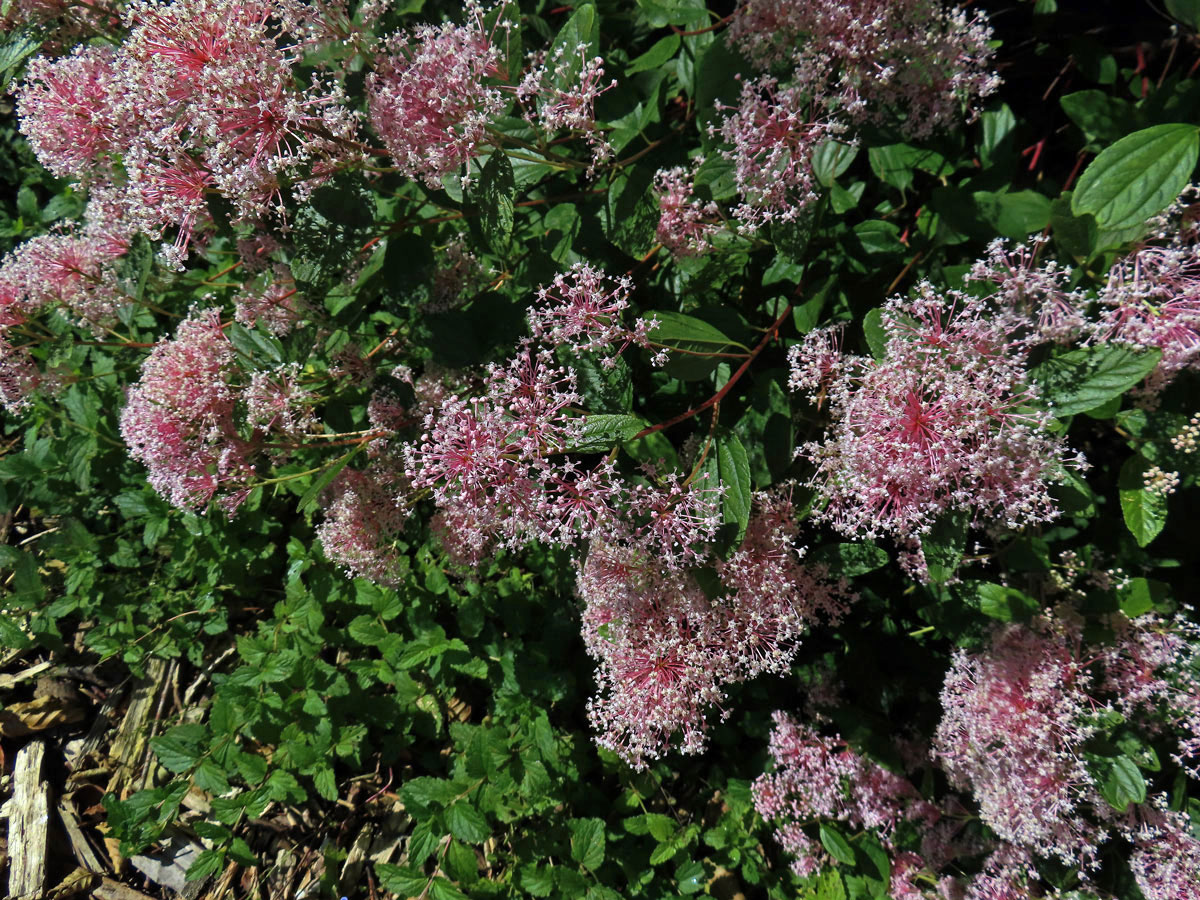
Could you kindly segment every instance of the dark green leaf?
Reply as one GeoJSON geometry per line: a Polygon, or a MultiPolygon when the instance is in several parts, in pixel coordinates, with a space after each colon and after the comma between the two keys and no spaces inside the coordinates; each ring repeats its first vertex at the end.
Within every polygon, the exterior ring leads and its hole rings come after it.
{"type": "Polygon", "coordinates": [[[603,820],[596,818],[572,819],[567,823],[571,833],[571,858],[585,868],[594,871],[603,863],[605,852],[605,833],[603,820]]]}
{"type": "Polygon", "coordinates": [[[1119,477],[1119,491],[1122,513],[1126,525],[1140,547],[1145,547],[1159,535],[1166,524],[1168,504],[1165,498],[1158,493],[1147,490],[1144,479],[1145,474],[1153,465],[1140,453],[1129,458],[1122,466],[1119,477]]]}
{"type": "Polygon", "coordinates": [[[490,835],[491,831],[487,824],[486,818],[476,809],[463,799],[456,803],[447,810],[446,815],[447,826],[454,836],[467,843],[482,843],[490,835]]]}
{"type": "Polygon", "coordinates": [[[480,178],[478,198],[483,235],[491,249],[498,254],[503,254],[507,249],[512,231],[515,195],[515,184],[512,166],[504,152],[497,149],[491,154],[480,178]]]}
{"type": "Polygon", "coordinates": [[[673,33],[657,41],[647,52],[632,60],[626,70],[627,75],[658,68],[674,56],[681,45],[681,39],[678,34],[673,33]]]}
{"type": "Polygon", "coordinates": [[[1137,236],[1148,219],[1166,208],[1189,182],[1200,152],[1200,129],[1191,124],[1166,124],[1144,129],[1119,140],[1099,154],[1081,176],[1072,197],[1072,210],[1076,215],[1093,214],[1101,230],[1114,234],[1109,247],[1137,236]]]}
{"type": "Polygon", "coordinates": [[[647,423],[638,416],[619,414],[598,414],[585,416],[580,441],[567,449],[573,452],[590,453],[607,453],[615,446],[631,439],[646,427],[647,423]]]}
{"type": "Polygon", "coordinates": [[[1118,345],[1096,345],[1055,355],[1032,370],[1032,378],[1041,388],[1043,398],[1056,416],[1064,417],[1092,410],[1135,386],[1154,370],[1162,356],[1159,350],[1140,351],[1118,345]]]}
{"type": "Polygon", "coordinates": [[[846,865],[851,866],[855,864],[855,855],[853,849],[842,834],[837,829],[830,825],[823,823],[819,826],[819,835],[822,845],[835,860],[846,865]]]}

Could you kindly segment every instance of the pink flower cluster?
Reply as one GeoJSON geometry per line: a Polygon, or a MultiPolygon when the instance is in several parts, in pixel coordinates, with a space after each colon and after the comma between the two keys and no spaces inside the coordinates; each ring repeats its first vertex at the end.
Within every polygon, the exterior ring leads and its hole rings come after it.
{"type": "Polygon", "coordinates": [[[1026,349],[1015,333],[1019,320],[991,308],[986,301],[960,292],[938,293],[926,282],[912,299],[893,298],[885,305],[882,320],[887,345],[881,360],[837,354],[836,336],[820,331],[791,351],[792,385],[830,403],[834,426],[822,443],[807,443],[798,450],[818,467],[812,482],[828,503],[816,516],[847,535],[891,535],[919,550],[921,538],[940,516],[954,510],[968,511],[976,521],[998,519],[1011,527],[1048,520],[1056,514],[1047,484],[1057,477],[1065,455],[1060,441],[1045,432],[1048,416],[1021,408],[1034,396],[1025,373],[1026,349]]]}
{"type": "MultiPolygon", "coordinates": [[[[711,242],[718,229],[720,210],[714,201],[705,202],[695,197],[692,180],[682,166],[658,171],[655,176],[655,189],[659,195],[660,217],[656,232],[657,240],[677,257],[699,256],[711,249],[711,242]]],[[[697,168],[703,160],[695,160],[692,164],[697,168]]]]}
{"type": "Polygon", "coordinates": [[[504,107],[504,95],[487,81],[497,75],[500,56],[483,24],[484,10],[476,4],[467,3],[468,22],[463,25],[420,26],[407,33],[396,34],[386,43],[389,55],[368,79],[368,102],[372,127],[383,141],[400,173],[421,178],[431,187],[439,187],[442,176],[453,174],[474,154],[476,146],[485,140],[488,122],[504,107]]]}
{"type": "Polygon", "coordinates": [[[961,9],[946,9],[939,0],[844,0],[827,4],[811,0],[742,0],[729,29],[729,41],[764,70],[786,66],[793,70],[792,80],[805,94],[820,99],[830,113],[848,122],[886,123],[899,119],[902,132],[911,139],[921,139],[958,118],[964,107],[996,90],[1000,79],[987,69],[992,56],[991,33],[982,14],[969,18],[961,9]]]}
{"type": "MultiPolygon", "coordinates": [[[[743,544],[729,559],[715,563],[719,584],[715,598],[705,591],[692,573],[662,562],[661,541],[650,540],[653,532],[618,531],[594,542],[578,571],[577,589],[584,604],[584,638],[590,654],[598,660],[598,693],[589,704],[589,717],[599,733],[598,743],[615,751],[637,769],[663,754],[678,735],[678,750],[696,754],[704,748],[711,709],[721,709],[726,686],[764,674],[787,671],[804,630],[822,619],[838,623],[853,598],[844,582],[829,581],[822,568],[802,566],[794,541],[797,531],[788,497],[760,495],[743,544]]],[[[719,524],[709,513],[708,528],[719,524]]]]}
{"type": "Polygon", "coordinates": [[[996,634],[988,651],[982,654],[957,653],[941,694],[944,715],[934,740],[935,754],[955,786],[973,790],[985,822],[1004,841],[1034,849],[1043,856],[1056,856],[1069,865],[1093,863],[1101,831],[1084,816],[1084,809],[1099,800],[1092,777],[1079,751],[1096,729],[1091,720],[1092,678],[1073,648],[1079,636],[1014,626],[996,634]]]}
{"type": "Polygon", "coordinates": [[[538,304],[530,310],[529,317],[533,338],[552,345],[569,346],[576,350],[601,354],[608,365],[615,365],[616,358],[631,345],[646,347],[650,344],[648,333],[656,324],[651,320],[638,320],[631,329],[623,324],[622,319],[628,307],[633,285],[628,277],[611,279],[590,265],[578,263],[568,273],[556,275],[551,285],[541,288],[537,293],[538,304]]]}
{"type": "Polygon", "coordinates": [[[182,509],[202,510],[215,499],[226,513],[232,513],[247,497],[255,470],[253,457],[264,449],[264,438],[269,432],[290,438],[316,426],[311,395],[299,384],[296,366],[283,366],[268,372],[253,372],[242,385],[236,380],[244,374],[235,349],[221,326],[218,309],[194,310],[178,327],[173,338],[160,341],[143,363],[139,380],[130,390],[120,420],[121,433],[133,457],[147,466],[150,484],[171,504],[182,509]]]}
{"type": "Polygon", "coordinates": [[[971,654],[959,651],[941,692],[944,716],[934,741],[934,754],[956,786],[973,790],[984,822],[1001,839],[1029,856],[1057,859],[1080,870],[1084,878],[1097,866],[1099,847],[1115,835],[1134,844],[1133,869],[1147,900],[1194,897],[1200,871],[1200,843],[1189,832],[1185,816],[1163,810],[1165,797],[1154,794],[1120,814],[1100,797],[1096,773],[1085,763],[1085,745],[1108,715],[1120,713],[1147,737],[1179,737],[1182,763],[1197,749],[1200,673],[1196,670],[1195,627],[1181,620],[1167,622],[1153,614],[1130,620],[1118,614],[1110,617],[1113,640],[1095,647],[1085,642],[1082,621],[1072,610],[1065,610],[1027,626],[1012,625],[997,630],[987,650],[971,654]]]}
{"type": "MultiPolygon", "coordinates": [[[[800,876],[812,875],[832,861],[805,825],[815,819],[843,822],[853,830],[870,829],[889,847],[889,837],[900,822],[911,821],[931,826],[941,817],[936,807],[923,799],[911,782],[857,753],[838,736],[827,737],[778,711],[769,744],[774,770],[759,777],[753,785],[754,806],[763,818],[776,823],[779,843],[793,856],[792,868],[800,876]]],[[[898,869],[900,882],[913,859],[903,858],[898,869]]]]}
{"type": "Polygon", "coordinates": [[[604,82],[604,60],[599,57],[587,57],[588,44],[581,44],[574,48],[556,47],[548,58],[533,56],[527,73],[517,88],[517,97],[525,108],[525,117],[549,134],[564,130],[582,135],[592,149],[592,167],[610,157],[613,151],[596,122],[595,104],[600,95],[616,86],[616,80],[604,82]]]}
{"type": "Polygon", "coordinates": [[[921,140],[959,119],[965,107],[973,115],[975,102],[997,90],[1000,78],[987,70],[991,59],[990,32],[982,13],[970,19],[961,10],[946,10],[938,0],[848,0],[829,4],[804,0],[741,0],[730,25],[728,38],[762,73],[743,83],[739,103],[709,130],[730,145],[721,154],[732,163],[742,202],[733,212],[746,232],[770,223],[795,220],[819,193],[812,167],[812,152],[823,142],[864,124],[896,124],[907,139],[921,140]]]}
{"type": "Polygon", "coordinates": [[[355,121],[336,86],[315,80],[303,88],[295,83],[300,45],[318,30],[312,9],[291,0],[139,0],[125,10],[130,33],[118,48],[84,47],[58,60],[34,59],[18,95],[20,125],[41,161],[55,174],[105,186],[122,221],[156,239],[166,230],[176,230],[169,258],[181,262],[193,237],[209,219],[208,197],[219,194],[231,203],[239,220],[255,222],[280,209],[285,182],[304,174],[294,190],[309,191],[332,166],[353,156],[355,121]]]}

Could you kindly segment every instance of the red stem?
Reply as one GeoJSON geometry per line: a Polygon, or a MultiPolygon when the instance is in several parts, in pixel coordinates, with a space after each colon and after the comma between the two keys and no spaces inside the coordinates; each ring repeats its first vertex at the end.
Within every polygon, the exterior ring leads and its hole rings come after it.
{"type": "Polygon", "coordinates": [[[636,440],[667,428],[686,420],[721,402],[756,358],[765,348],[772,338],[776,337],[778,330],[794,307],[790,302],[783,312],[768,330],[750,355],[736,371],[722,388],[702,404],[664,422],[645,428],[631,439],[636,440]]]}

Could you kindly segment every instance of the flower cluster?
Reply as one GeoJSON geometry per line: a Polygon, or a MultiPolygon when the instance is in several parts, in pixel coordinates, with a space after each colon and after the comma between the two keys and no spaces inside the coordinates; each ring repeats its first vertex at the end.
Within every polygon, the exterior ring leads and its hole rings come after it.
{"type": "Polygon", "coordinates": [[[244,375],[237,354],[220,321],[219,310],[212,308],[202,311],[194,310],[178,327],[173,337],[159,342],[142,364],[139,381],[130,389],[120,419],[121,433],[133,457],[147,466],[150,484],[173,505],[183,509],[202,510],[215,499],[230,514],[247,498],[255,471],[254,457],[269,446],[263,441],[267,433],[292,438],[317,428],[311,395],[299,382],[295,364],[251,373],[240,385],[238,379],[244,375]]]}
{"type": "Polygon", "coordinates": [[[632,281],[626,277],[611,279],[590,265],[579,263],[567,273],[557,275],[551,285],[539,289],[537,295],[538,305],[530,310],[529,317],[533,338],[552,345],[569,346],[576,350],[600,354],[608,365],[615,365],[616,358],[631,345],[649,347],[648,333],[654,326],[654,321],[639,319],[631,329],[623,324],[622,318],[629,305],[632,281]]]}
{"type": "MultiPolygon", "coordinates": [[[[822,620],[838,623],[853,599],[845,583],[827,579],[823,568],[802,566],[794,540],[798,531],[787,495],[759,496],[744,542],[730,558],[716,563],[717,595],[710,598],[693,573],[666,565],[652,530],[618,533],[604,542],[595,541],[579,569],[576,587],[584,604],[583,623],[585,644],[598,662],[598,693],[589,706],[589,716],[599,733],[598,743],[615,751],[637,768],[662,755],[677,734],[682,753],[699,753],[704,747],[711,709],[721,710],[726,686],[765,674],[787,671],[804,630],[822,620]]],[[[709,528],[718,524],[709,514],[709,528]]]]}
{"type": "Polygon", "coordinates": [[[957,292],[940,294],[924,283],[912,299],[894,298],[885,305],[882,320],[887,344],[881,360],[838,355],[828,332],[798,346],[792,357],[792,385],[825,393],[835,422],[823,443],[808,442],[799,450],[818,467],[813,482],[828,502],[818,516],[846,535],[891,535],[919,549],[921,537],[941,515],[957,510],[967,511],[977,521],[997,518],[1011,527],[1049,519],[1056,513],[1047,489],[1063,462],[1062,444],[1044,430],[1048,417],[1023,407],[1034,397],[1025,374],[1026,349],[1014,333],[1016,320],[975,297],[957,292]]]}
{"type": "Polygon", "coordinates": [[[573,48],[556,46],[548,58],[533,57],[527,73],[517,88],[517,96],[525,108],[525,116],[549,134],[564,130],[582,135],[592,150],[592,166],[610,157],[613,151],[596,122],[595,104],[600,95],[616,86],[616,80],[604,82],[604,60],[599,57],[588,57],[588,44],[581,44],[573,48]]]}
{"type": "Polygon", "coordinates": [[[319,183],[321,173],[353,155],[355,122],[336,85],[314,79],[306,87],[297,85],[298,47],[317,31],[311,8],[286,0],[177,0],[171,4],[142,0],[126,8],[129,35],[117,49],[86,47],[58,60],[35,59],[17,96],[21,128],[43,163],[61,177],[76,177],[109,190],[114,212],[132,228],[156,238],[172,228],[177,235],[168,257],[179,264],[193,238],[209,219],[208,197],[216,193],[230,201],[238,220],[255,222],[280,208],[286,180],[305,174],[295,189],[302,194],[319,183]]]}
{"type": "Polygon", "coordinates": [[[1152,613],[1132,620],[1119,615],[1109,618],[1112,640],[1099,646],[1088,646],[1080,618],[1068,609],[1025,626],[1013,625],[997,630],[988,648],[980,653],[957,653],[941,695],[945,714],[936,734],[934,753],[955,785],[973,790],[984,822],[998,837],[1029,856],[1057,859],[1080,870],[1084,879],[1098,864],[1099,847],[1116,835],[1134,844],[1133,868],[1144,896],[1156,900],[1188,896],[1180,887],[1191,884],[1200,870],[1200,842],[1189,834],[1184,817],[1163,810],[1164,796],[1154,795],[1122,812],[1100,797],[1100,771],[1084,751],[1088,740],[1117,713],[1148,737],[1178,738],[1182,763],[1200,750],[1200,677],[1196,670],[1195,628],[1182,621],[1168,623],[1152,613]]]}
{"type": "Polygon", "coordinates": [[[937,0],[848,0],[827,4],[810,0],[742,0],[730,27],[729,40],[763,70],[787,66],[793,69],[793,81],[808,95],[820,99],[830,112],[849,122],[885,123],[899,119],[902,132],[911,139],[922,139],[958,117],[963,107],[995,91],[1000,79],[989,71],[991,33],[982,14],[969,19],[963,10],[947,9],[937,0]]]}
{"type": "MultiPolygon", "coordinates": [[[[677,257],[699,256],[708,251],[717,229],[716,222],[721,212],[714,201],[705,202],[695,197],[692,181],[683,167],[658,170],[655,176],[655,188],[659,196],[660,218],[656,231],[657,240],[677,257]]],[[[703,161],[698,159],[693,163],[697,168],[703,161]]]]}
{"type": "Polygon", "coordinates": [[[918,821],[931,826],[941,817],[936,807],[924,800],[911,782],[854,751],[840,736],[827,737],[778,711],[769,744],[774,770],[757,778],[753,787],[755,807],[764,818],[775,823],[780,844],[793,856],[793,868],[800,877],[812,874],[831,862],[829,856],[803,826],[814,818],[842,822],[855,830],[870,828],[885,842],[901,821],[918,821]]]}
{"type": "Polygon", "coordinates": [[[986,18],[945,9],[938,0],[860,0],[825,4],[808,0],[743,0],[736,10],[728,32],[728,41],[760,70],[759,76],[743,81],[739,103],[710,129],[729,145],[721,154],[733,164],[742,202],[733,212],[745,231],[773,222],[794,220],[816,197],[816,179],[812,169],[813,151],[823,142],[865,124],[895,124],[907,139],[921,140],[957,120],[963,111],[996,90],[1000,79],[987,69],[992,55],[986,18]]]}
{"type": "Polygon", "coordinates": [[[474,153],[476,146],[485,140],[488,123],[504,106],[504,96],[487,82],[498,73],[500,56],[483,24],[484,12],[478,5],[467,4],[468,22],[463,25],[419,26],[410,32],[395,35],[387,42],[388,57],[368,78],[368,97],[371,125],[383,141],[400,173],[423,179],[430,187],[439,187],[442,176],[456,173],[474,153]]]}

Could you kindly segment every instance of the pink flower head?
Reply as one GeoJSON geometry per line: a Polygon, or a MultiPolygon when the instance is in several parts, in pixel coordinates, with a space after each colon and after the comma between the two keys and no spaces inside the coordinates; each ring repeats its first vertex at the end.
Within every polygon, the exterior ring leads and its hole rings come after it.
{"type": "Polygon", "coordinates": [[[552,345],[566,345],[581,350],[605,354],[609,365],[631,344],[649,347],[648,331],[652,323],[639,319],[632,328],[627,328],[622,321],[633,285],[628,277],[610,278],[590,265],[578,262],[568,273],[557,275],[551,285],[538,290],[538,305],[530,310],[529,316],[533,338],[552,345]]]}
{"type": "MultiPolygon", "coordinates": [[[[813,483],[829,501],[819,516],[845,534],[893,534],[919,549],[920,537],[943,512],[966,509],[978,520],[998,518],[1011,526],[1047,520],[1056,513],[1047,488],[1063,463],[1063,446],[1044,430],[1047,417],[1022,408],[1033,395],[1024,372],[1024,343],[1012,337],[1014,319],[992,312],[982,300],[953,292],[940,296],[926,283],[913,300],[892,299],[885,308],[886,351],[883,360],[847,357],[841,363],[819,360],[818,371],[841,371],[827,388],[835,425],[823,444],[809,443],[800,449],[819,467],[813,483]]],[[[799,386],[811,385],[802,350],[794,365],[799,386]]]]}
{"type": "Polygon", "coordinates": [[[677,257],[701,256],[712,248],[711,240],[718,230],[719,209],[713,201],[703,202],[694,196],[694,186],[683,166],[658,171],[655,175],[655,188],[659,196],[660,216],[656,231],[658,241],[677,257]]]}
{"type": "Polygon", "coordinates": [[[401,556],[395,544],[408,517],[408,511],[400,501],[401,495],[408,493],[408,486],[400,472],[386,461],[371,462],[365,470],[344,469],[330,487],[323,520],[317,528],[317,535],[327,556],[353,576],[367,578],[379,584],[395,585],[403,570],[401,556]]]}
{"type": "Polygon", "coordinates": [[[59,177],[87,178],[105,169],[104,155],[120,149],[123,144],[122,121],[115,109],[115,99],[123,89],[117,55],[108,47],[80,47],[70,55],[53,61],[40,57],[29,62],[26,80],[18,90],[18,111],[21,128],[43,165],[59,177]]]}
{"type": "Polygon", "coordinates": [[[485,140],[488,122],[504,107],[503,95],[486,80],[496,74],[500,56],[482,25],[483,10],[468,4],[469,23],[462,25],[423,26],[392,37],[387,44],[390,55],[368,79],[368,103],[371,123],[389,151],[397,168],[404,174],[421,178],[431,187],[439,187],[442,176],[452,174],[475,153],[477,145],[485,140]]]}
{"type": "Polygon", "coordinates": [[[814,108],[806,92],[794,87],[781,86],[775,77],[763,76],[743,82],[739,105],[724,118],[718,129],[721,137],[733,147],[721,153],[734,164],[736,182],[743,201],[734,214],[748,228],[755,228],[773,221],[792,221],[818,196],[818,186],[811,167],[812,153],[821,142],[841,131],[833,122],[822,120],[821,111],[814,108]]]}
{"type": "Polygon", "coordinates": [[[1092,678],[1073,650],[1078,638],[1062,624],[1045,623],[1034,629],[1014,625],[996,632],[989,649],[977,654],[957,652],[941,693],[944,715],[934,740],[934,753],[955,786],[971,789],[980,805],[983,821],[1002,839],[1045,857],[1056,857],[1069,865],[1093,865],[1103,833],[1082,814],[1098,796],[1093,779],[1082,758],[1082,747],[1095,730],[1090,722],[1092,678]]]}
{"type": "Polygon", "coordinates": [[[793,81],[808,94],[820,98],[831,114],[850,120],[883,123],[898,119],[906,136],[920,140],[959,116],[963,108],[996,91],[1000,78],[987,70],[993,53],[989,43],[991,32],[984,16],[946,8],[936,0],[852,0],[840,3],[822,3],[811,0],[742,0],[730,26],[729,40],[764,70],[784,65],[793,67],[793,81]]]}
{"type": "Polygon", "coordinates": [[[535,101],[535,110],[526,113],[526,117],[549,133],[566,130],[582,134],[592,148],[593,165],[611,156],[613,151],[596,122],[594,106],[599,96],[617,85],[615,80],[604,83],[604,67],[602,58],[587,56],[588,44],[581,44],[574,48],[557,47],[549,60],[535,56],[517,91],[518,98],[524,102],[535,101]]]}
{"type": "Polygon", "coordinates": [[[228,380],[235,361],[234,348],[221,328],[217,311],[194,312],[179,325],[174,338],[158,343],[143,364],[140,380],[129,390],[120,421],[121,432],[133,457],[148,466],[150,484],[173,505],[185,509],[203,509],[219,491],[231,491],[225,495],[234,509],[244,493],[242,487],[254,471],[247,459],[251,447],[238,436],[234,414],[236,395],[228,380]]]}

